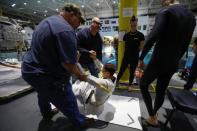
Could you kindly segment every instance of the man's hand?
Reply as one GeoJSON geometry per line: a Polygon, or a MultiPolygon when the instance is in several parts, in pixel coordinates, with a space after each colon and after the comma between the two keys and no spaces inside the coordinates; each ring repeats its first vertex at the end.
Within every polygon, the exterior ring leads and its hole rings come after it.
{"type": "Polygon", "coordinates": [[[83,75],[79,75],[77,76],[80,81],[86,81],[87,80],[87,76],[89,75],[85,74],[81,74],[83,75]]]}
{"type": "Polygon", "coordinates": [[[93,50],[91,50],[89,51],[90,55],[89,54],[90,58],[92,58],[94,61],[96,59],[96,55],[97,55],[95,51],[93,50]]]}
{"type": "Polygon", "coordinates": [[[82,71],[81,71],[80,67],[76,64],[69,64],[71,63],[67,64],[69,63],[66,63],[62,64],[65,69],[72,74],[76,76],[79,80],[84,81],[86,81],[87,77],[87,75],[82,71]]]}
{"type": "Polygon", "coordinates": [[[144,67],[144,63],[143,60],[139,60],[138,62],[138,66],[137,67],[141,69],[144,67]]]}
{"type": "Polygon", "coordinates": [[[193,51],[196,56],[197,54],[197,46],[194,42],[193,47],[193,51]]]}

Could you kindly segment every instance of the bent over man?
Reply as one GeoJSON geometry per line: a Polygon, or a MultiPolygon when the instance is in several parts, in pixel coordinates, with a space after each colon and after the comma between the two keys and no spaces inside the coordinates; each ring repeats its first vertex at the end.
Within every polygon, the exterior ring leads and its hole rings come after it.
{"type": "Polygon", "coordinates": [[[51,108],[50,102],[54,105],[65,115],[69,118],[76,127],[85,127],[90,121],[90,119],[87,119],[79,112],[77,104],[76,99],[72,91],[72,86],[70,82],[71,73],[75,75],[81,80],[86,80],[86,75],[82,73],[76,65],[77,61],[77,40],[76,35],[74,30],[78,27],[83,20],[81,14],[79,7],[73,4],[66,4],[61,10],[59,15],[55,15],[47,18],[40,22],[40,23],[36,28],[33,34],[31,48],[28,53],[25,57],[22,66],[22,77],[37,91],[38,95],[38,102],[42,116],[43,116],[44,120],[50,120],[55,113],[51,108]]]}

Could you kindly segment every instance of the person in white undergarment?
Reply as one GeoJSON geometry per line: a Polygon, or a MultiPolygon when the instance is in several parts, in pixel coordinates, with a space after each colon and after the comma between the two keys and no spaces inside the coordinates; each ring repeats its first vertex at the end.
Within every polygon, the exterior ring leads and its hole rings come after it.
{"type": "Polygon", "coordinates": [[[88,76],[86,82],[80,81],[79,80],[74,83],[73,86],[73,91],[76,96],[81,103],[84,104],[89,104],[97,106],[102,105],[103,105],[112,94],[115,88],[115,80],[116,78],[114,77],[115,69],[114,65],[109,63],[108,63],[103,66],[102,73],[103,78],[98,78],[91,75],[88,76]]]}

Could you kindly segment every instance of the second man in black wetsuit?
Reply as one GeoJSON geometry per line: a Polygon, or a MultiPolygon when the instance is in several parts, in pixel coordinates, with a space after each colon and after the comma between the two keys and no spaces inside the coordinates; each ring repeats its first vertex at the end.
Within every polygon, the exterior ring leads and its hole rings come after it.
{"type": "Polygon", "coordinates": [[[129,74],[130,72],[129,80],[129,84],[128,91],[131,91],[131,87],[134,77],[134,73],[138,63],[139,55],[140,50],[143,48],[144,44],[144,36],[141,32],[137,31],[137,24],[138,20],[134,15],[130,20],[131,31],[125,34],[123,38],[123,41],[125,41],[125,50],[124,55],[120,69],[120,70],[117,77],[117,84],[128,66],[130,67],[129,74]]]}
{"type": "Polygon", "coordinates": [[[149,114],[149,118],[147,120],[147,124],[157,126],[158,124],[157,116],[157,112],[162,105],[164,101],[165,95],[165,91],[173,74],[177,71],[178,64],[180,59],[183,55],[187,49],[191,39],[196,23],[195,18],[191,11],[181,4],[174,0],[163,0],[163,4],[165,7],[161,9],[158,13],[156,17],[155,24],[152,30],[145,41],[145,45],[140,57],[139,66],[143,64],[143,60],[146,55],[153,45],[155,44],[151,59],[145,70],[143,75],[140,81],[140,86],[141,92],[149,114]],[[151,96],[148,90],[149,85],[157,78],[156,92],[155,101],[153,107],[151,96]]]}

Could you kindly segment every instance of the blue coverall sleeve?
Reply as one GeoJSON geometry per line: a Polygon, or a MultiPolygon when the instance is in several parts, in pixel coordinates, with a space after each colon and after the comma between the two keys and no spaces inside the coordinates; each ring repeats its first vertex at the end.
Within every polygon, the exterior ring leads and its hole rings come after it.
{"type": "Polygon", "coordinates": [[[58,49],[60,59],[62,63],[68,63],[73,64],[77,62],[77,41],[76,36],[74,31],[64,31],[66,32],[61,32],[57,34],[56,35],[57,41],[56,45],[57,43],[57,51],[58,49]]]}

